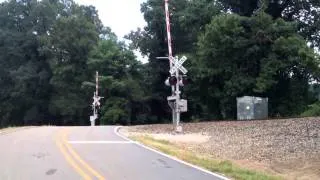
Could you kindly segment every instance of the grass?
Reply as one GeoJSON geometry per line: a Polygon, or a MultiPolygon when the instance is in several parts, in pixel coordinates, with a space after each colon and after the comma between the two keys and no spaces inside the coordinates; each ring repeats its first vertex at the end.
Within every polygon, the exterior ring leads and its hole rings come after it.
{"type": "Polygon", "coordinates": [[[169,155],[176,157],[182,160],[187,162],[201,167],[213,172],[222,174],[230,178],[238,180],[280,180],[283,178],[276,176],[270,175],[265,173],[240,167],[240,166],[236,165],[230,161],[220,161],[204,156],[197,155],[186,150],[180,148],[176,145],[168,141],[162,140],[157,140],[149,136],[131,136],[130,138],[149,146],[169,155]]]}
{"type": "Polygon", "coordinates": [[[20,130],[30,128],[33,126],[9,126],[7,127],[1,127],[0,130],[0,134],[6,134],[14,132],[20,130]]]}
{"type": "Polygon", "coordinates": [[[11,126],[7,126],[9,127],[0,127],[0,131],[4,131],[9,130],[16,128],[17,127],[11,126]]]}

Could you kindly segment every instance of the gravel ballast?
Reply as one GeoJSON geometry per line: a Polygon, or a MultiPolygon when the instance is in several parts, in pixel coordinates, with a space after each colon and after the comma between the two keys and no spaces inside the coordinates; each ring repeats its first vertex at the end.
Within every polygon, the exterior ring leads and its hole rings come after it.
{"type": "Polygon", "coordinates": [[[227,159],[242,163],[245,162],[245,166],[256,168],[283,175],[288,179],[320,179],[320,118],[299,118],[297,119],[265,120],[253,121],[224,121],[196,123],[189,123],[183,124],[185,138],[190,138],[190,135],[195,134],[201,138],[199,134],[209,138],[204,142],[203,141],[195,143],[193,140],[189,142],[182,138],[171,138],[175,137],[172,125],[148,125],[131,127],[127,130],[132,133],[140,133],[152,135],[158,138],[163,137],[163,139],[177,143],[179,146],[183,146],[196,153],[205,154],[218,159],[227,159]]]}

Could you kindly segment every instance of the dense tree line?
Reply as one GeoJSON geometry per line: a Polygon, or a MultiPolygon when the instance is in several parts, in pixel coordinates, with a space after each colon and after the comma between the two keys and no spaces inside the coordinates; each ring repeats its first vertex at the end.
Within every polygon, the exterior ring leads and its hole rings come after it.
{"type": "MultiPolygon", "coordinates": [[[[270,116],[297,116],[307,108],[309,104],[315,102],[314,93],[309,91],[310,82],[319,78],[319,54],[315,53],[314,48],[319,48],[319,25],[320,5],[318,1],[312,1],[242,0],[171,0],[170,5],[174,50],[175,55],[186,55],[190,60],[189,64],[191,84],[184,88],[183,94],[188,98],[190,111],[184,115],[186,120],[213,119],[234,119],[236,114],[236,97],[247,95],[269,97],[269,106],[270,116]]],[[[168,62],[160,61],[154,57],[167,55],[166,33],[165,29],[163,1],[159,0],[149,0],[141,5],[141,10],[147,23],[146,27],[130,33],[127,38],[133,41],[132,48],[138,49],[150,59],[146,69],[154,74],[149,80],[154,100],[156,105],[150,105],[151,109],[159,112],[159,105],[167,108],[165,98],[169,93],[169,89],[163,86],[163,82],[168,76],[168,62]]],[[[169,118],[162,115],[163,119],[169,118]]]]}
{"type": "MultiPolygon", "coordinates": [[[[167,56],[166,31],[164,17],[164,0],[149,0],[141,5],[141,10],[147,23],[146,27],[133,31],[125,37],[133,42],[129,46],[119,40],[110,28],[103,26],[95,8],[91,6],[81,6],[70,0],[8,0],[0,5],[0,126],[40,124],[73,125],[89,125],[88,117],[92,113],[90,105],[95,87],[94,82],[95,71],[99,71],[101,82],[99,92],[103,98],[99,121],[102,124],[128,124],[161,123],[170,121],[170,110],[165,98],[170,94],[170,89],[163,84],[168,75],[169,61],[157,60],[157,56],[167,56]],[[149,59],[149,63],[141,64],[134,55],[132,49],[138,49],[149,59]]],[[[174,48],[175,55],[186,55],[189,59],[188,66],[191,83],[183,89],[182,97],[189,99],[189,112],[183,115],[183,121],[197,120],[226,119],[235,118],[236,108],[236,97],[246,95],[268,97],[270,101],[270,116],[297,116],[307,109],[310,104],[316,102],[316,97],[310,89],[310,81],[319,80],[319,56],[313,49],[319,47],[320,4],[316,1],[283,1],[253,0],[249,1],[215,0],[171,0],[170,3],[174,48]]]]}
{"type": "Polygon", "coordinates": [[[33,124],[82,125],[88,124],[88,118],[91,113],[90,103],[92,102],[94,76],[96,70],[101,73],[102,87],[100,91],[106,98],[106,102],[103,108],[101,121],[105,123],[118,121],[129,122],[142,107],[143,93],[139,82],[143,68],[136,59],[132,51],[128,50],[125,44],[119,41],[109,28],[103,26],[94,7],[90,6],[79,6],[71,0],[44,0],[40,1],[34,0],[12,0],[1,3],[0,12],[0,44],[0,118],[1,126],[33,124]]]}

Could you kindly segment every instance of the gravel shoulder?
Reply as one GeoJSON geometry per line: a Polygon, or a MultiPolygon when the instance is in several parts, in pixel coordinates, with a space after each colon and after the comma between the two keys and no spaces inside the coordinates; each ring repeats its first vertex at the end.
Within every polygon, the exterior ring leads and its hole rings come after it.
{"type": "Polygon", "coordinates": [[[258,121],[228,121],[195,123],[189,123],[183,124],[184,133],[180,134],[174,134],[172,125],[154,125],[134,126],[125,128],[122,133],[129,135],[149,135],[156,139],[167,140],[176,144],[180,147],[187,149],[194,153],[201,154],[217,159],[222,159],[231,160],[240,165],[248,168],[260,170],[277,175],[281,175],[287,179],[320,179],[320,118],[300,118],[298,119],[264,120],[258,121]]]}

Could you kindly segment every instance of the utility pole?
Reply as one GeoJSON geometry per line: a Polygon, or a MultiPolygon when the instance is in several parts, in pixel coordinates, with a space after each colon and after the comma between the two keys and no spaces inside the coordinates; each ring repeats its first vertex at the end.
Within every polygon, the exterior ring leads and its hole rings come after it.
{"type": "Polygon", "coordinates": [[[180,126],[180,116],[181,112],[186,112],[187,110],[187,101],[180,98],[181,91],[180,90],[180,86],[183,86],[186,81],[185,76],[180,76],[180,70],[183,74],[187,74],[187,70],[181,65],[187,60],[187,58],[183,56],[179,61],[178,57],[173,57],[172,46],[171,32],[170,19],[169,4],[169,0],[165,0],[165,4],[166,24],[167,33],[168,49],[168,56],[170,67],[170,77],[166,80],[165,84],[170,87],[171,85],[172,95],[167,98],[168,102],[169,105],[172,110],[172,119],[173,123],[175,126],[175,130],[178,132],[182,132],[182,126],[180,126]]]}
{"type": "Polygon", "coordinates": [[[98,95],[99,81],[99,75],[97,70],[96,72],[96,89],[94,93],[92,106],[93,110],[93,115],[91,116],[90,117],[91,126],[95,126],[95,122],[98,117],[98,110],[100,107],[100,102],[99,102],[101,98],[104,98],[98,95]]]}

